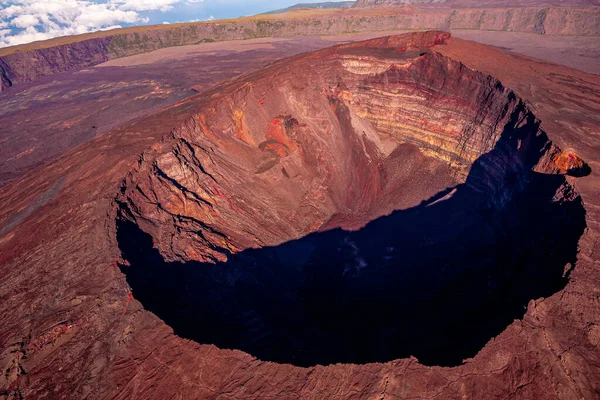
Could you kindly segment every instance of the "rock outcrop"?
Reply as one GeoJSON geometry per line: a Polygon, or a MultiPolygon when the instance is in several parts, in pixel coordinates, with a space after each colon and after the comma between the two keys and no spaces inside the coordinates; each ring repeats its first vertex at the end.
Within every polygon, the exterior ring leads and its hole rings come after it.
{"type": "Polygon", "coordinates": [[[73,43],[50,47],[40,50],[16,52],[0,58],[0,72],[1,76],[0,91],[16,83],[32,82],[42,77],[70,70],[99,64],[110,59],[109,45],[111,41],[109,37],[89,40],[77,41],[73,43]]]}

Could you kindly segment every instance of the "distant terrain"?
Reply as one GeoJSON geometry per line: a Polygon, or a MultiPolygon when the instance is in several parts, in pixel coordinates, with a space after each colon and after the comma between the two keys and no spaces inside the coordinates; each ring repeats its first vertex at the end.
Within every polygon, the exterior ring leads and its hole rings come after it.
{"type": "Polygon", "coordinates": [[[354,7],[358,8],[371,7],[386,7],[412,5],[420,7],[435,8],[501,8],[510,7],[515,8],[549,6],[596,6],[600,5],[600,0],[505,0],[357,0],[354,7]]]}
{"type": "Polygon", "coordinates": [[[280,14],[295,10],[302,9],[319,9],[342,8],[349,8],[354,6],[356,2],[354,1],[345,1],[341,2],[332,2],[310,3],[301,3],[288,7],[267,12],[260,14],[263,15],[276,14],[280,14]]]}
{"type": "Polygon", "coordinates": [[[449,30],[480,30],[518,32],[549,35],[600,36],[600,7],[544,7],[504,8],[422,8],[414,6],[375,7],[336,9],[303,9],[282,14],[253,16],[237,19],[191,23],[134,27],[61,38],[19,46],[0,49],[0,90],[22,83],[35,81],[44,76],[98,64],[113,59],[148,52],[162,48],[218,41],[290,36],[335,35],[352,33],[438,29],[449,30]]]}
{"type": "Polygon", "coordinates": [[[357,0],[354,7],[360,7],[383,6],[393,6],[413,4],[432,3],[444,3],[448,0],[357,0]]]}

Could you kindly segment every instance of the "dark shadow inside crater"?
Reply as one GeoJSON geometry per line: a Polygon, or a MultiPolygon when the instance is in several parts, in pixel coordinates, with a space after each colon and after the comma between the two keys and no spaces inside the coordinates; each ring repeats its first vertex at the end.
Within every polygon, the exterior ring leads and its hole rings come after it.
{"type": "Polygon", "coordinates": [[[396,212],[373,221],[359,231],[350,232],[339,229],[317,233],[273,247],[246,250],[229,256],[228,262],[215,264],[166,262],[153,246],[151,237],[130,221],[124,208],[117,222],[117,237],[123,256],[132,265],[122,268],[137,300],[172,327],[177,335],[221,348],[240,349],[262,360],[305,366],[319,364],[384,362],[413,355],[426,365],[454,366],[473,356],[491,339],[523,315],[530,300],[551,295],[562,289],[568,281],[568,266],[575,264],[579,239],[586,227],[585,212],[580,197],[570,196],[557,200],[556,192],[565,188],[564,176],[537,174],[518,164],[492,168],[514,149],[510,135],[505,135],[495,148],[474,163],[466,183],[447,190],[413,208],[396,212]]]}

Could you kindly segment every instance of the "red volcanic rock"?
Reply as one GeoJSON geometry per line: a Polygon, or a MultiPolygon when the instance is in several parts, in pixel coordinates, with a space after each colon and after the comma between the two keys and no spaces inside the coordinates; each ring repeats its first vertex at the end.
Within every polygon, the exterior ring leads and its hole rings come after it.
{"type": "Polygon", "coordinates": [[[597,239],[599,201],[595,174],[581,178],[598,165],[598,144],[591,135],[600,125],[600,116],[592,111],[600,98],[598,77],[449,37],[441,32],[428,32],[339,46],[282,60],[96,138],[0,190],[0,311],[4,321],[0,329],[1,394],[8,398],[349,398],[441,398],[594,399],[600,389],[597,239]],[[401,267],[378,269],[374,260],[385,267],[387,256],[401,267]],[[310,293],[328,301],[312,303],[310,293]]]}
{"type": "Polygon", "coordinates": [[[354,7],[360,8],[364,7],[383,6],[403,6],[411,4],[419,6],[435,7],[454,8],[491,8],[514,7],[551,6],[599,6],[598,0],[570,0],[566,1],[550,0],[497,0],[493,1],[485,0],[356,0],[354,7]]]}
{"type": "MultiPolygon", "coordinates": [[[[130,178],[124,198],[130,216],[155,237],[155,244],[167,259],[208,261],[212,259],[224,260],[227,249],[270,246],[305,235],[315,230],[336,227],[333,221],[342,220],[345,227],[358,228],[368,221],[397,209],[412,207],[457,182],[464,181],[472,163],[482,155],[492,150],[507,126],[523,124],[529,112],[521,101],[492,78],[467,70],[459,63],[430,52],[419,55],[427,48],[444,43],[449,37],[448,33],[428,32],[366,41],[316,53],[287,65],[281,63],[247,77],[241,83],[223,88],[228,97],[215,96],[181,127],[173,131],[173,139],[164,141],[141,159],[139,171],[130,178]],[[427,158],[414,158],[400,143],[416,145],[427,158]],[[402,157],[410,158],[410,169],[397,168],[402,157]],[[414,181],[414,170],[420,170],[421,179],[414,181]],[[260,98],[268,99],[263,106],[257,106],[260,98]],[[398,47],[415,50],[397,51],[398,47]]],[[[577,156],[570,162],[548,142],[534,168],[540,171],[566,173],[583,165],[577,156]]],[[[542,150],[522,147],[515,156],[524,160],[510,162],[525,163],[529,153],[542,150]]],[[[527,142],[542,134],[533,126],[521,140],[527,142]]]]}

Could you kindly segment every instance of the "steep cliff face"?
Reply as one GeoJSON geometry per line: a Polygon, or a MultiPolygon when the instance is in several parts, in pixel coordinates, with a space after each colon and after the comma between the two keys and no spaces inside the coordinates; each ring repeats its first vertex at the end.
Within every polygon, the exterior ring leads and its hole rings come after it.
{"type": "Polygon", "coordinates": [[[528,32],[540,34],[559,35],[597,35],[600,30],[600,8],[596,7],[587,8],[529,8],[503,9],[483,9],[461,10],[450,15],[448,21],[450,29],[470,29],[495,30],[513,32],[528,32]]]}
{"type": "Polygon", "coordinates": [[[108,32],[94,35],[106,35],[92,39],[84,39],[71,43],[24,51],[16,49],[0,51],[0,72],[2,76],[1,90],[15,84],[34,81],[44,76],[97,64],[110,59],[152,51],[161,48],[194,44],[210,41],[236,40],[265,37],[317,35],[337,35],[350,32],[437,29],[476,29],[560,35],[600,35],[600,7],[543,7],[475,9],[464,8],[454,9],[420,9],[412,7],[398,7],[376,8],[360,7],[333,12],[324,10],[317,12],[312,10],[300,11],[284,16],[262,16],[222,22],[199,23],[166,27],[162,26],[139,29],[126,29],[118,33],[108,32]]]}
{"type": "MultiPolygon", "coordinates": [[[[361,43],[361,47],[345,46],[312,55],[287,64],[276,65],[224,90],[226,95],[219,95],[207,102],[196,116],[174,131],[171,138],[157,145],[142,157],[139,168],[129,179],[123,201],[131,217],[155,237],[158,247],[168,259],[208,261],[223,260],[227,251],[274,245],[318,230],[341,226],[356,228],[368,221],[397,209],[413,206],[454,184],[465,181],[475,160],[494,149],[503,135],[514,132],[512,147],[496,159],[488,159],[487,179],[472,176],[470,182],[501,193],[506,172],[535,168],[564,174],[584,165],[574,154],[566,163],[541,131],[534,117],[518,98],[493,78],[475,72],[434,52],[419,53],[429,47],[443,42],[448,35],[434,32],[427,35],[410,35],[361,43]],[[416,169],[421,179],[413,179],[416,169]],[[560,157],[561,166],[552,161],[560,157]]],[[[501,204],[502,194],[495,197],[501,204]]]]}
{"type": "Polygon", "coordinates": [[[17,52],[0,57],[0,74],[2,74],[2,85],[3,89],[18,83],[32,82],[42,77],[88,66],[96,65],[111,59],[108,47],[111,41],[110,37],[96,39],[85,40],[38,50],[17,52]]]}
{"type": "Polygon", "coordinates": [[[12,80],[8,77],[12,75],[13,75],[10,70],[10,68],[6,63],[4,60],[0,59],[0,91],[2,91],[6,89],[11,86],[12,86],[12,80]]]}

